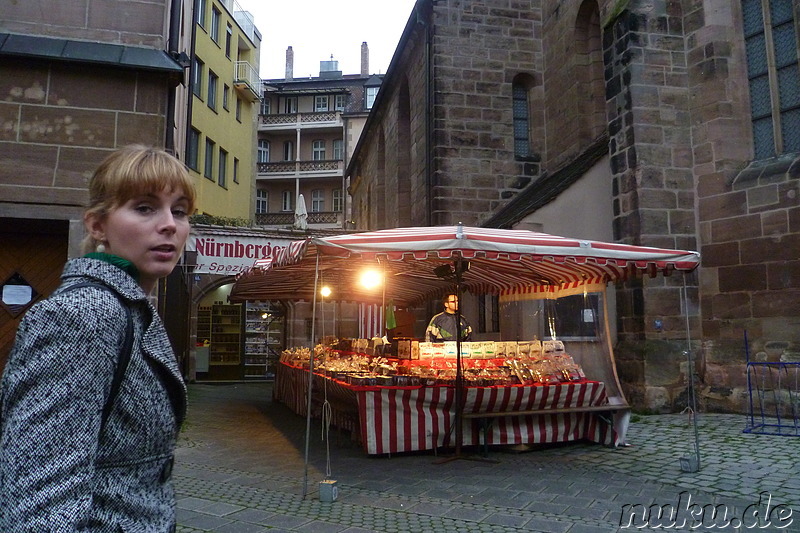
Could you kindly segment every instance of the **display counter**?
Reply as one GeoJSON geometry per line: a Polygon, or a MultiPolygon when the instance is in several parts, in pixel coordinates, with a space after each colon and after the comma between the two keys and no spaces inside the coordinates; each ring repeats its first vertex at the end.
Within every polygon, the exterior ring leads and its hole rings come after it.
{"type": "MultiPolygon", "coordinates": [[[[552,443],[586,440],[612,446],[623,443],[626,423],[618,413],[623,406],[609,405],[604,382],[580,379],[561,383],[543,384],[468,385],[464,388],[463,427],[463,446],[552,443]]],[[[455,446],[453,430],[456,414],[455,385],[432,382],[413,385],[357,385],[324,371],[313,373],[312,416],[319,417],[326,402],[329,408],[331,424],[349,431],[358,439],[367,454],[376,455],[435,449],[455,446]]],[[[282,361],[279,366],[274,389],[274,398],[302,416],[307,414],[309,366],[282,361]]]]}

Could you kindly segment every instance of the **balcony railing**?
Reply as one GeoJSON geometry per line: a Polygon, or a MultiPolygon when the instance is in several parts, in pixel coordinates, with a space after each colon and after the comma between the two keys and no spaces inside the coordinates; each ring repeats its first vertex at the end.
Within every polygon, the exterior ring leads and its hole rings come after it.
{"type": "Polygon", "coordinates": [[[343,169],[343,160],[321,160],[269,162],[265,163],[261,162],[257,163],[258,171],[258,175],[269,174],[304,174],[302,173],[336,172],[338,176],[343,169]]]}
{"type": "Polygon", "coordinates": [[[285,114],[279,114],[259,115],[259,130],[276,129],[281,129],[285,127],[290,127],[295,128],[307,126],[341,126],[341,112],[331,111],[326,112],[293,113],[285,114]]]}
{"type": "Polygon", "coordinates": [[[235,20],[239,26],[252,42],[256,42],[255,34],[256,28],[252,14],[246,11],[234,0],[221,0],[226,9],[233,15],[235,20]]]}
{"type": "Polygon", "coordinates": [[[245,98],[250,102],[254,102],[260,99],[260,80],[259,75],[255,68],[247,61],[235,61],[235,68],[234,85],[245,98]]]}
{"type": "MultiPolygon", "coordinates": [[[[295,223],[294,213],[280,212],[282,213],[255,213],[255,224],[261,226],[291,226],[295,223]]],[[[341,224],[343,216],[341,212],[308,212],[307,221],[308,225],[319,224],[341,224]]]]}

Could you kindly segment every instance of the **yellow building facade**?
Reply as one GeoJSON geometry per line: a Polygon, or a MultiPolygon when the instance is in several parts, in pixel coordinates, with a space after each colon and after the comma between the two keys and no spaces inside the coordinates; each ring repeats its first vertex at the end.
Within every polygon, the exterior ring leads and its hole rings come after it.
{"type": "Polygon", "coordinates": [[[186,162],[196,180],[198,192],[198,212],[215,216],[250,219],[254,209],[253,199],[255,186],[256,125],[260,98],[259,59],[261,36],[254,24],[251,14],[242,10],[236,2],[231,0],[198,0],[194,14],[193,37],[194,44],[190,79],[189,124],[186,136],[186,162]]]}

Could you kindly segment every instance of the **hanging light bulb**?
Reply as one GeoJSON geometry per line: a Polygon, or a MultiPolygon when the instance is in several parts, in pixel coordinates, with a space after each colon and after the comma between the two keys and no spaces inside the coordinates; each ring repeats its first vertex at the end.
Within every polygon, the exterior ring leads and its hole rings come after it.
{"type": "Polygon", "coordinates": [[[361,285],[365,288],[369,290],[373,289],[381,285],[383,281],[382,273],[374,270],[367,270],[362,273],[360,280],[361,285]]]}

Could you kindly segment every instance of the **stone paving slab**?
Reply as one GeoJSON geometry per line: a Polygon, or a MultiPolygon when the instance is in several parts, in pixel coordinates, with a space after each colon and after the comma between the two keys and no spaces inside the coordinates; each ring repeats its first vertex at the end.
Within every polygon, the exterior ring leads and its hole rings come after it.
{"type": "MultiPolygon", "coordinates": [[[[190,384],[190,411],[176,453],[175,481],[178,498],[178,532],[191,533],[206,531],[251,533],[290,531],[348,533],[385,532],[505,532],[536,531],[560,533],[685,530],[696,524],[686,512],[676,518],[690,517],[684,529],[677,523],[638,521],[632,510],[645,514],[647,506],[714,505],[736,519],[762,496],[771,496],[771,505],[789,509],[790,518],[759,531],[800,531],[800,468],[796,459],[800,438],[742,433],[747,418],[740,415],[699,414],[697,418],[702,468],[696,473],[681,472],[680,458],[693,453],[694,433],[687,415],[633,416],[627,439],[630,447],[610,448],[589,443],[537,447],[521,454],[492,449],[489,463],[474,455],[441,463],[445,451],[370,457],[347,436],[331,430],[329,443],[323,442],[320,420],[312,421],[307,466],[304,459],[306,420],[271,400],[271,383],[220,384],[190,384]],[[339,497],[333,502],[320,502],[317,486],[324,479],[336,479],[339,497]]],[[[745,531],[752,527],[697,527],[692,530],[745,531]]]]}

